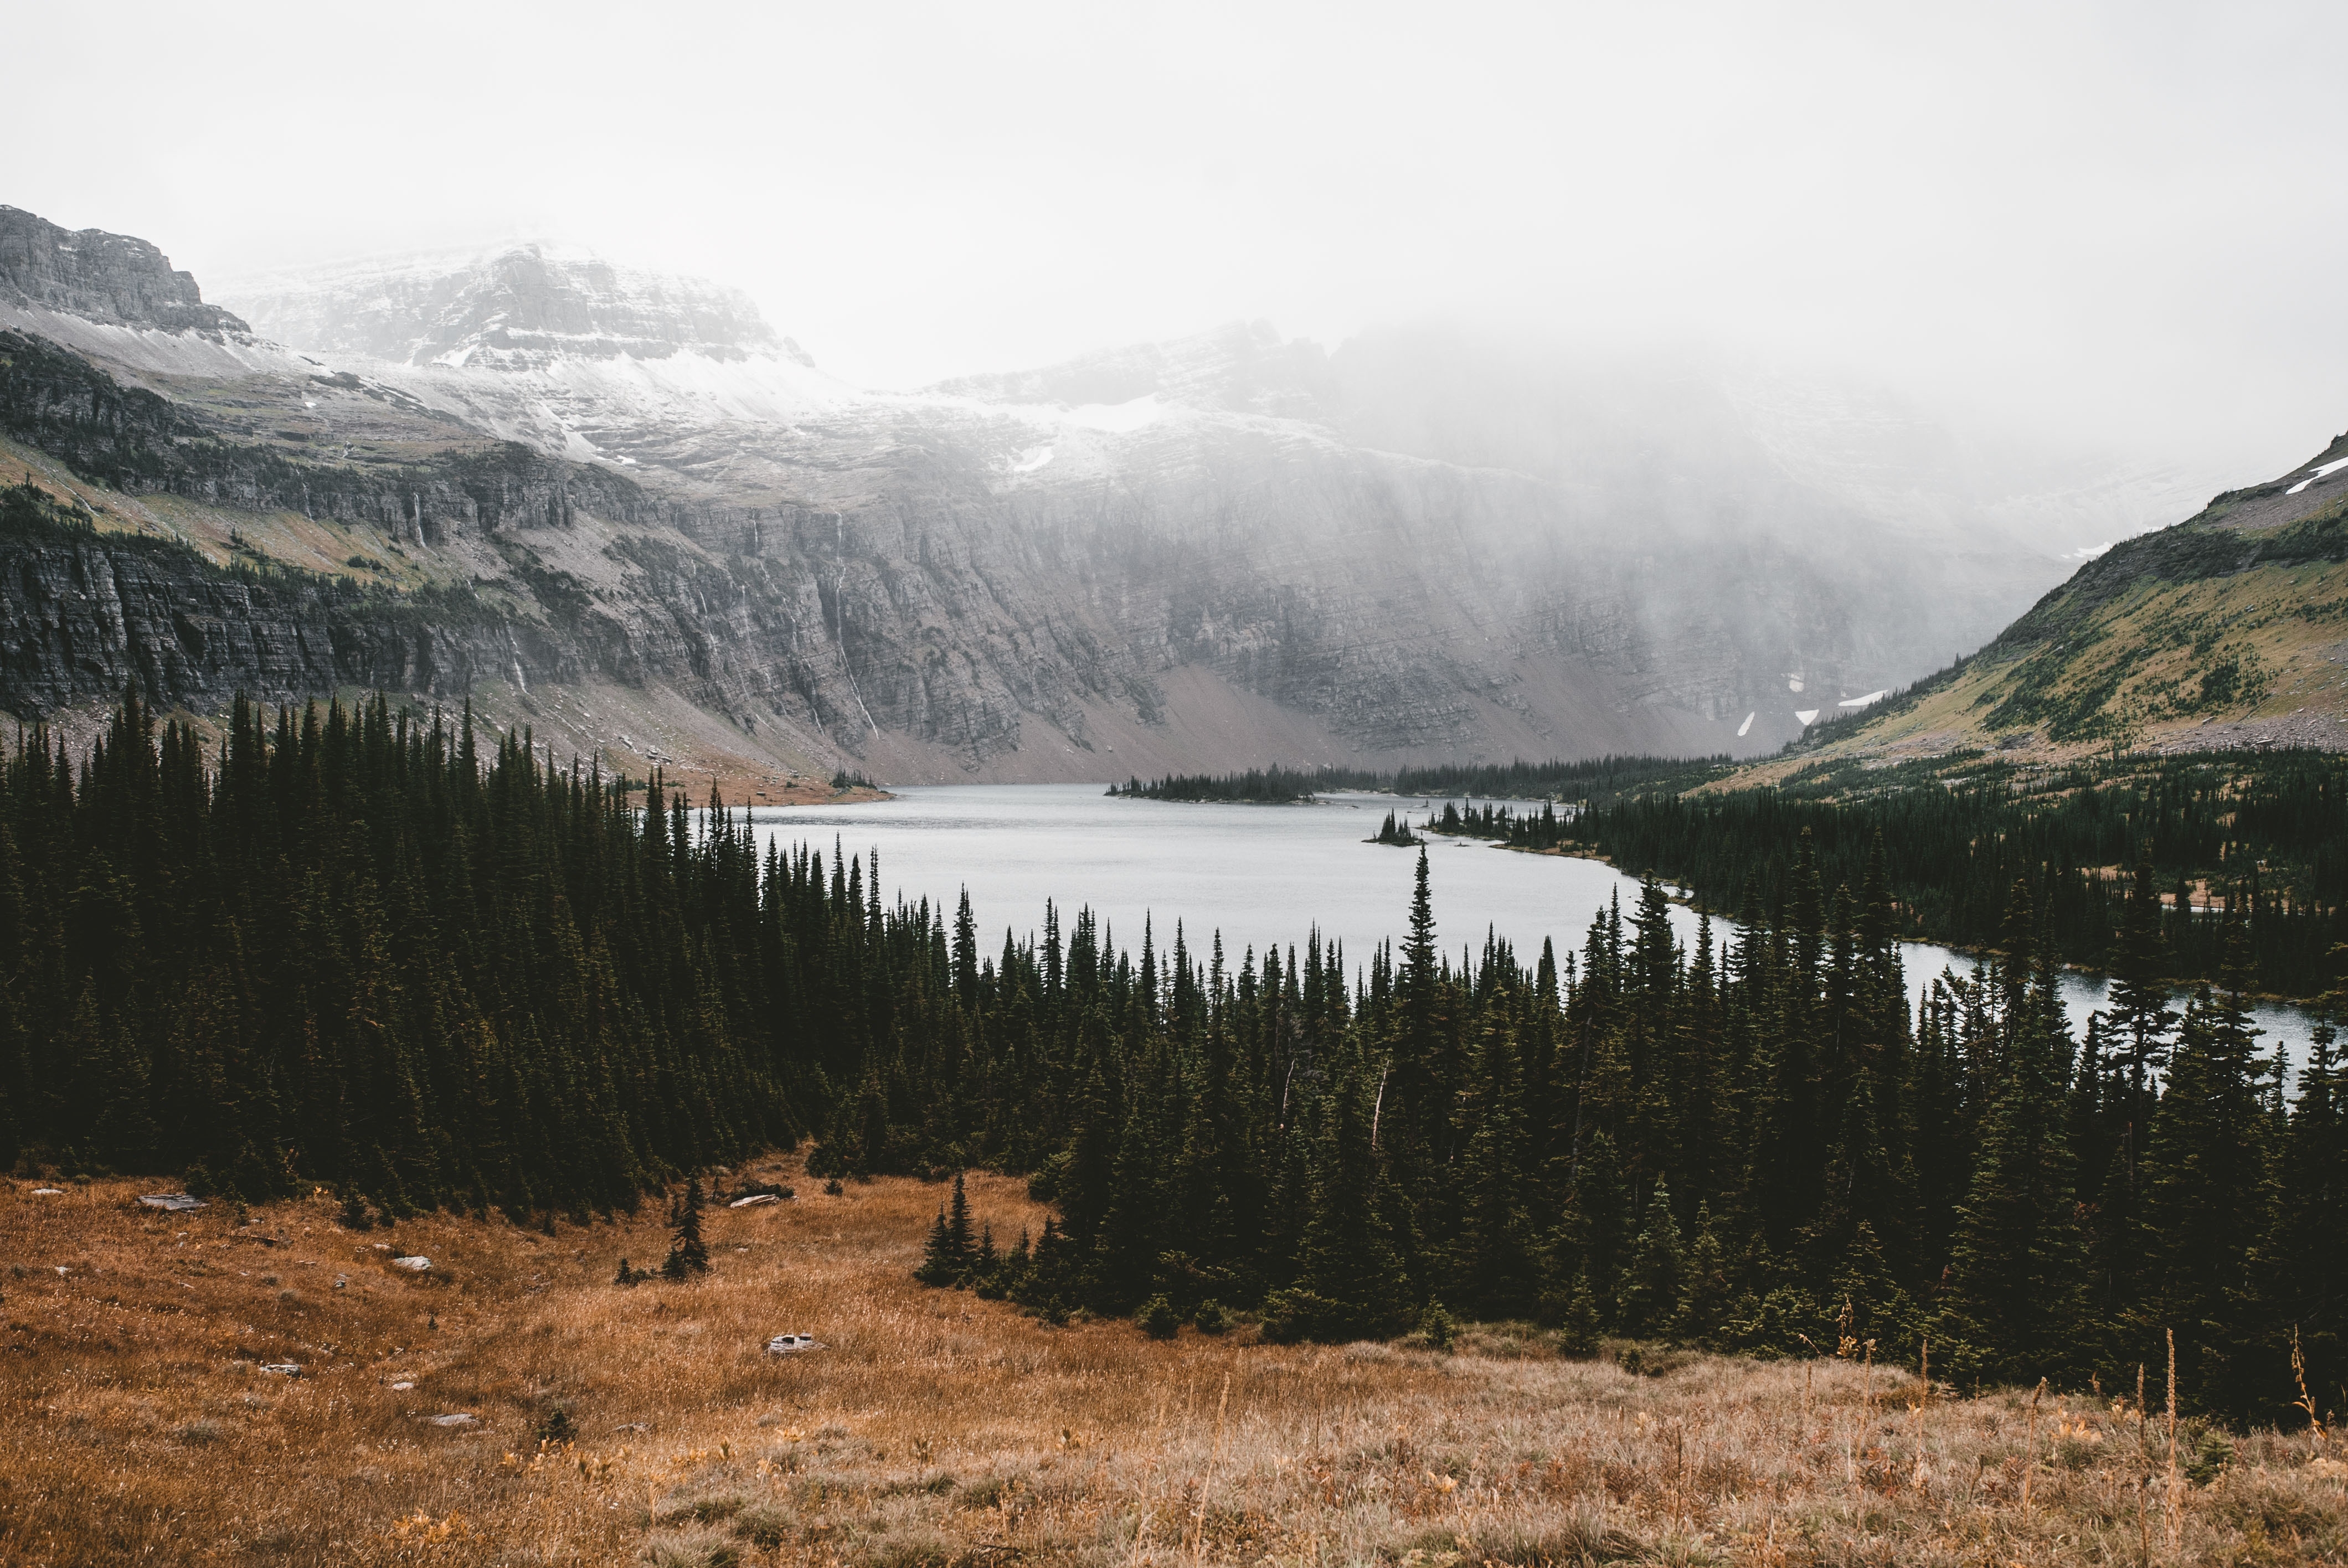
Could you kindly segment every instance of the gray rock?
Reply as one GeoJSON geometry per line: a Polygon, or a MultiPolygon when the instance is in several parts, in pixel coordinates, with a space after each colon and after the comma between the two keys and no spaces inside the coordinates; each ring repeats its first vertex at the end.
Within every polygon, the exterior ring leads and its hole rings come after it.
{"type": "Polygon", "coordinates": [[[431,1259],[421,1255],[396,1256],[389,1260],[391,1266],[408,1272],[418,1274],[427,1272],[432,1268],[431,1259]]]}
{"type": "Polygon", "coordinates": [[[451,1412],[427,1418],[430,1423],[438,1427],[447,1429],[471,1429],[481,1425],[479,1418],[472,1414],[462,1412],[451,1412]]]}
{"type": "Polygon", "coordinates": [[[770,1356],[781,1356],[804,1353],[827,1348],[808,1335],[785,1333],[773,1337],[766,1344],[766,1353],[770,1356]]]}
{"type": "Polygon", "coordinates": [[[92,229],[71,232],[28,211],[0,205],[0,297],[23,304],[57,310],[106,324],[243,333],[247,323],[218,306],[205,304],[191,273],[172,269],[166,255],[148,241],[92,229]]]}
{"type": "Polygon", "coordinates": [[[729,1209],[740,1209],[778,1203],[779,1199],[775,1194],[762,1194],[736,1200],[727,1204],[729,1209]]]}
{"type": "Polygon", "coordinates": [[[208,1206],[205,1202],[184,1193],[141,1195],[138,1201],[143,1206],[170,1212],[184,1212],[201,1209],[208,1206]]]}

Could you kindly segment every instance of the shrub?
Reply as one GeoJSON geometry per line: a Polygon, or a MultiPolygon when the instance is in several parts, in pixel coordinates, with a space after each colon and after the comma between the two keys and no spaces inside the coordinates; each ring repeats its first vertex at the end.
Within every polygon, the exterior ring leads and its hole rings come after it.
{"type": "Polygon", "coordinates": [[[1181,1322],[1181,1316],[1164,1295],[1152,1296],[1137,1313],[1137,1323],[1151,1338],[1170,1339],[1176,1336],[1181,1322]]]}
{"type": "Polygon", "coordinates": [[[1425,1337],[1429,1347],[1438,1351],[1451,1350],[1457,1329],[1457,1322],[1448,1310],[1438,1302],[1430,1302],[1420,1317],[1416,1331],[1425,1337]]]}
{"type": "Polygon", "coordinates": [[[763,1550],[770,1551],[781,1545],[789,1536],[792,1526],[791,1517],[779,1508],[767,1504],[759,1504],[743,1511],[735,1521],[733,1531],[735,1535],[763,1550]]]}
{"type": "Polygon", "coordinates": [[[872,1542],[853,1559],[859,1568],[945,1568],[957,1555],[951,1543],[932,1532],[922,1532],[872,1542]]]}
{"type": "Polygon", "coordinates": [[[1195,1327],[1203,1335],[1215,1336],[1225,1333],[1231,1325],[1230,1316],[1217,1301],[1210,1299],[1201,1302],[1193,1313],[1192,1321],[1195,1327]]]}
{"type": "Polygon", "coordinates": [[[1308,1339],[1322,1340],[1348,1337],[1350,1324],[1357,1315],[1351,1307],[1307,1290],[1292,1289],[1272,1293],[1264,1299],[1262,1317],[1264,1337],[1275,1343],[1293,1343],[1308,1339]]]}
{"type": "Polygon", "coordinates": [[[705,1530],[655,1535],[645,1542],[641,1559],[651,1568],[736,1568],[741,1560],[739,1549],[727,1538],[705,1530]]]}
{"type": "Polygon", "coordinates": [[[2202,1433],[2192,1450],[2192,1458],[2186,1467],[2187,1477],[2197,1486],[2209,1485],[2230,1463],[2235,1456],[2233,1444],[2223,1432],[2213,1429],[2202,1433]]]}

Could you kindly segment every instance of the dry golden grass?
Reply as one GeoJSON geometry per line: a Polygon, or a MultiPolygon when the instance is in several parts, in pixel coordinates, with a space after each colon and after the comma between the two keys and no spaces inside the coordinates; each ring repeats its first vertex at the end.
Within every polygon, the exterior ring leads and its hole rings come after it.
{"type": "MultiPolygon", "coordinates": [[[[2304,1436],[2251,1435],[2210,1485],[2182,1484],[2173,1549],[2162,1432],[2097,1402],[2011,1394],[1918,1405],[1914,1377],[1841,1361],[1785,1366],[1687,1357],[1658,1377],[1554,1358],[1534,1334],[1471,1330],[1453,1355],[1378,1346],[1275,1348],[1236,1334],[1155,1343],[1121,1322],[1052,1328],[964,1294],[922,1290],[908,1276],[940,1189],[888,1180],[825,1197],[789,1171],[800,1199],[710,1218],[714,1273],[695,1285],[611,1286],[620,1255],[656,1264],[664,1245],[658,1217],[553,1235],[446,1217],[353,1235],[324,1198],[256,1210],[241,1228],[227,1204],[180,1216],[136,1210],[127,1182],[35,1197],[27,1182],[0,1189],[1,1367],[0,1563],[850,1563],[864,1567],[1385,1563],[1417,1568],[1488,1563],[1960,1563],[2342,1562],[2348,1533],[2343,1465],[2304,1436]],[[823,1351],[768,1359],[762,1341],[793,1329],[819,1335],[823,1351]],[[427,1277],[397,1275],[378,1242],[435,1260],[427,1277]],[[572,1441],[542,1444],[534,1431],[558,1405],[576,1424],[572,1441]],[[429,1424],[450,1412],[478,1417],[471,1430],[429,1424]],[[293,1360],[298,1378],[256,1369],[293,1360]]],[[[1003,1236],[1041,1218],[1014,1182],[973,1178],[974,1206],[1003,1236]]]]}

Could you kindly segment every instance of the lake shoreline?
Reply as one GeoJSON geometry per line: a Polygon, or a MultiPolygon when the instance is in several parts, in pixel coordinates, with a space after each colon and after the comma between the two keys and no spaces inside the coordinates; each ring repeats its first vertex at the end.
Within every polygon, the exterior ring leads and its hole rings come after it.
{"type": "MultiPolygon", "coordinates": [[[[1509,852],[1546,857],[1587,860],[1605,865],[1620,875],[1638,880],[1607,856],[1593,850],[1511,845],[1465,834],[1447,833],[1436,827],[1417,830],[1437,837],[1468,843],[1481,842],[1509,852]]],[[[1986,958],[2003,956],[1999,949],[1962,945],[1924,935],[1897,937],[1902,943],[1935,947],[1966,958],[1978,965],[1986,958]]],[[[2243,993],[2250,1000],[2313,1012],[2316,999],[2260,990],[2243,993]]],[[[1692,897],[1673,893],[1672,902],[1720,921],[1734,923],[1735,917],[1724,911],[1709,908],[1692,897]]],[[[2110,983],[2112,977],[2106,971],[2066,961],[2057,967],[2070,975],[2110,983]]],[[[2190,993],[2196,987],[2215,982],[2157,976],[2157,980],[2183,996],[2190,993]]]]}
{"type": "MultiPolygon", "coordinates": [[[[1416,855],[1383,856],[1358,853],[1391,797],[1354,791],[1323,798],[1330,811],[1222,811],[1220,803],[1109,800],[1094,784],[905,785],[892,799],[755,812],[755,831],[795,847],[880,851],[887,896],[924,897],[951,912],[966,889],[989,946],[1039,937],[1048,902],[1066,927],[1081,907],[1125,938],[1150,923],[1165,945],[1180,924],[1197,952],[1220,933],[1232,962],[1250,948],[1304,948],[1310,938],[1344,948],[1350,966],[1404,935],[1416,855]]],[[[1638,880],[1590,853],[1544,854],[1542,868],[1519,855],[1448,854],[1506,845],[1439,832],[1423,835],[1434,848],[1434,910],[1454,958],[1489,932],[1529,954],[1553,941],[1560,961],[1583,946],[1590,918],[1616,898],[1634,902],[1638,880]]],[[[1911,1018],[1944,965],[1963,976],[1982,955],[1902,938],[1911,1018]]],[[[2260,1028],[2296,1061],[2302,1059],[2315,1020],[2295,999],[2254,998],[2260,1028]]],[[[2092,1011],[2108,1009],[2108,979],[2094,971],[2065,967],[2057,980],[2075,1039],[2092,1011]]],[[[1678,940],[1693,941],[1698,907],[1675,901],[1670,914],[1678,940]]],[[[1733,930],[1734,916],[1712,917],[1733,930]]]]}

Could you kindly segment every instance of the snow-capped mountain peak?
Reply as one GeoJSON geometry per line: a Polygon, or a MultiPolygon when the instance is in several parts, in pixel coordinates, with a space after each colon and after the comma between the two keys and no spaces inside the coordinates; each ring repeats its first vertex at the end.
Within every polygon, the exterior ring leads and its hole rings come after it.
{"type": "Polygon", "coordinates": [[[221,293],[238,300],[259,331],[300,349],[393,364],[536,371],[561,359],[662,359],[685,352],[721,360],[771,354],[813,369],[805,353],[773,331],[746,293],[711,282],[623,267],[582,249],[530,241],[490,250],[368,261],[232,283],[221,293]]]}
{"type": "Polygon", "coordinates": [[[333,363],[368,367],[423,399],[495,432],[578,457],[633,461],[612,451],[613,443],[646,428],[737,421],[785,423],[860,398],[858,390],[819,370],[798,344],[773,330],[747,293],[711,282],[619,265],[586,250],[543,241],[523,241],[476,251],[368,261],[232,282],[221,289],[265,334],[333,363]]]}

